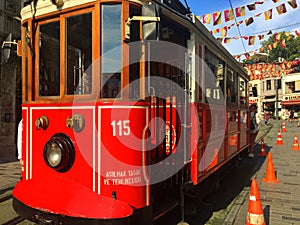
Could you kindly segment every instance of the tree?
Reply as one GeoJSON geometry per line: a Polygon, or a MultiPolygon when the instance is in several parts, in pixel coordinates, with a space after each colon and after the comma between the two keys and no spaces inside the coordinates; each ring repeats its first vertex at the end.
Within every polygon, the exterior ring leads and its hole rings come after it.
{"type": "Polygon", "coordinates": [[[271,63],[278,62],[278,59],[281,58],[285,59],[286,61],[290,61],[300,56],[300,37],[295,37],[294,35],[288,34],[285,32],[279,32],[281,33],[272,34],[274,35],[270,36],[268,40],[262,42],[263,52],[270,54],[267,61],[271,63]]]}

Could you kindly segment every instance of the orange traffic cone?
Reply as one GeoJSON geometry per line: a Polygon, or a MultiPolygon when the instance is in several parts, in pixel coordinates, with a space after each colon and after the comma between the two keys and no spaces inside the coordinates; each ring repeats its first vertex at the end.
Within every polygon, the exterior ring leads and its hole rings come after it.
{"type": "Polygon", "coordinates": [[[283,144],[282,136],[280,130],[278,130],[278,136],[276,144],[281,145],[283,144]]]}
{"type": "Polygon", "coordinates": [[[246,225],[266,225],[266,223],[264,217],[262,205],[260,198],[260,195],[258,189],[258,185],[256,179],[253,179],[251,184],[249,201],[248,204],[248,212],[247,214],[246,225]]]}
{"type": "Polygon", "coordinates": [[[300,150],[297,136],[295,133],[294,138],[294,144],[292,150],[300,150]]]}
{"type": "Polygon", "coordinates": [[[282,126],[282,132],[287,132],[285,123],[283,121],[282,126]]]}
{"type": "Polygon", "coordinates": [[[269,152],[267,157],[268,157],[267,165],[266,170],[266,177],[262,179],[263,182],[274,183],[279,183],[279,179],[277,179],[274,168],[274,165],[272,161],[272,156],[271,152],[269,152]]]}
{"type": "Polygon", "coordinates": [[[260,153],[259,155],[262,156],[266,156],[267,155],[266,152],[264,144],[264,138],[261,139],[260,153]]]}

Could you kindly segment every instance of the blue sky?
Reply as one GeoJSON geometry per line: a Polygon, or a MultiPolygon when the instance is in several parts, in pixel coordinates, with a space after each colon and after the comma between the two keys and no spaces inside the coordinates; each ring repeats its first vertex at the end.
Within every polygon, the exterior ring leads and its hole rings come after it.
{"type": "MultiPolygon", "coordinates": [[[[239,26],[241,35],[244,36],[263,34],[265,35],[265,40],[269,39],[268,31],[272,30],[273,33],[284,31],[289,31],[300,30],[300,0],[296,0],[298,6],[295,10],[286,2],[289,0],[279,0],[276,4],[271,0],[265,0],[263,5],[256,4],[256,10],[250,12],[246,6],[245,17],[238,17],[237,21],[242,21],[253,16],[254,22],[247,27],[244,22],[239,26]],[[287,11],[285,14],[278,15],[276,7],[284,3],[287,11]],[[271,20],[266,21],[263,13],[269,9],[273,9],[272,18],[271,20]],[[254,17],[254,15],[262,12],[262,15],[258,17],[254,17]]],[[[220,11],[223,13],[225,9],[230,9],[230,5],[229,0],[187,0],[192,12],[196,15],[201,16],[205,14],[211,14],[220,11]]],[[[250,52],[260,48],[260,41],[256,37],[255,45],[251,46],[248,45],[248,41],[241,39],[233,40],[228,44],[222,44],[231,54],[235,55],[244,54],[245,52],[250,52]]],[[[263,0],[231,0],[233,8],[244,6],[263,0]]],[[[233,20],[225,23],[224,19],[224,15],[222,15],[222,24],[217,26],[207,25],[205,26],[210,30],[220,28],[236,22],[233,20]]],[[[228,30],[227,37],[239,36],[238,30],[235,25],[228,30]]],[[[221,33],[213,35],[216,37],[220,37],[221,33]]],[[[184,0],[181,0],[184,5],[184,0]]]]}

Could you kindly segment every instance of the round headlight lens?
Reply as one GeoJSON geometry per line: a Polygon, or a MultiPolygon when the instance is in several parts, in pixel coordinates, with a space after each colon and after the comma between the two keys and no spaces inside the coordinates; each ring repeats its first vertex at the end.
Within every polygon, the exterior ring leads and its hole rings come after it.
{"type": "Polygon", "coordinates": [[[46,144],[44,148],[44,159],[47,165],[52,168],[59,172],[65,172],[69,170],[72,166],[75,160],[75,149],[73,143],[70,138],[66,135],[62,133],[58,133],[51,137],[51,138],[46,144]]]}
{"type": "Polygon", "coordinates": [[[51,167],[55,167],[58,166],[62,159],[62,150],[58,144],[54,142],[48,142],[46,146],[46,157],[48,162],[51,167]]]}

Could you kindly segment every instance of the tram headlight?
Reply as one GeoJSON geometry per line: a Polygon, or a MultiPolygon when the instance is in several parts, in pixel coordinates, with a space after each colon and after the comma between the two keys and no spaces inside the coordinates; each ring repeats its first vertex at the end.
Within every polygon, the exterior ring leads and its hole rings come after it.
{"type": "Polygon", "coordinates": [[[62,150],[58,143],[54,142],[51,141],[46,144],[45,155],[46,153],[46,158],[48,163],[51,167],[55,167],[58,166],[61,161],[62,157],[62,150]]]}
{"type": "Polygon", "coordinates": [[[64,134],[59,133],[59,134],[54,135],[46,144],[44,148],[44,159],[47,165],[52,168],[59,172],[65,172],[69,170],[73,164],[75,159],[75,153],[74,146],[72,142],[69,137],[64,134]]]}

